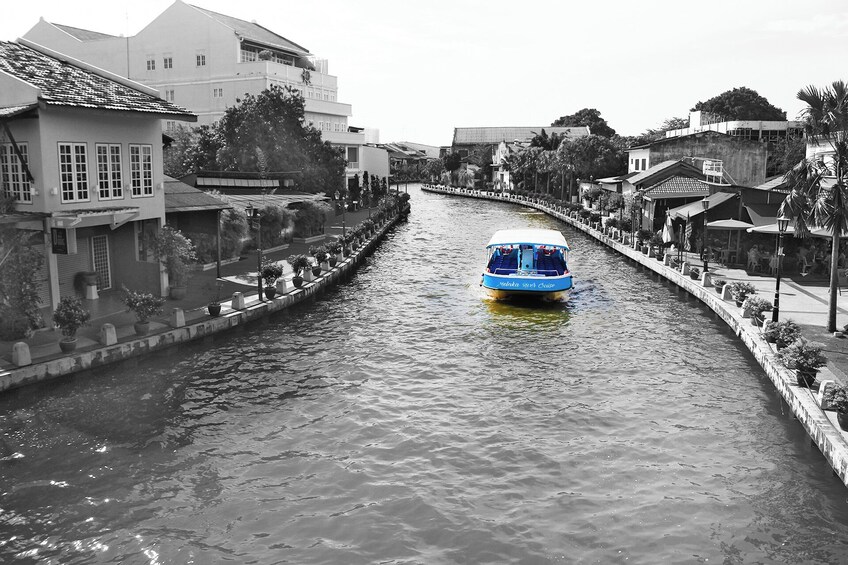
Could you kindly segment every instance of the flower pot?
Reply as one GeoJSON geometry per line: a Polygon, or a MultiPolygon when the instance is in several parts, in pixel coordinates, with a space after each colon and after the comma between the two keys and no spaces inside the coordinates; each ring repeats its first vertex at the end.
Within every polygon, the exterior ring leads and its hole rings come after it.
{"type": "Polygon", "coordinates": [[[311,269],[313,276],[317,277],[320,276],[322,270],[320,265],[313,265],[311,269]]]}
{"type": "Polygon", "coordinates": [[[303,277],[299,276],[300,275],[296,275],[292,278],[292,282],[296,288],[301,288],[303,285],[304,281],[303,277]]]}
{"type": "Polygon", "coordinates": [[[140,321],[134,323],[134,328],[137,335],[142,336],[149,334],[150,322],[148,321],[140,321]]]}
{"type": "Polygon", "coordinates": [[[848,431],[848,413],[841,412],[837,412],[837,421],[842,431],[848,431]]]}
{"type": "Polygon", "coordinates": [[[82,272],[82,279],[85,285],[96,285],[98,281],[98,276],[97,272],[82,272]]]}
{"type": "Polygon", "coordinates": [[[211,303],[207,305],[207,309],[210,316],[216,317],[220,315],[221,309],[221,305],[218,303],[211,303]]]}
{"type": "Polygon", "coordinates": [[[744,300],[735,299],[735,302],[736,306],[741,308],[743,304],[744,300]]]}
{"type": "Polygon", "coordinates": [[[187,293],[187,289],[186,286],[171,286],[169,290],[169,294],[171,299],[176,300],[181,300],[185,298],[187,293]]]}
{"type": "Polygon", "coordinates": [[[796,377],[798,386],[807,388],[811,388],[816,378],[817,372],[816,370],[796,370],[796,377]]]}
{"type": "Polygon", "coordinates": [[[63,338],[59,341],[59,345],[60,349],[63,353],[67,353],[75,350],[77,343],[77,338],[76,337],[72,338],[63,338]]]}
{"type": "Polygon", "coordinates": [[[764,319],[761,315],[755,314],[751,316],[751,324],[757,327],[761,327],[763,323],[764,319]]]}
{"type": "Polygon", "coordinates": [[[699,276],[699,273],[694,272],[690,272],[689,275],[692,280],[698,280],[699,276]]]}
{"type": "Polygon", "coordinates": [[[328,260],[330,268],[334,268],[336,265],[338,261],[336,256],[335,255],[331,255],[328,260]]]}
{"type": "Polygon", "coordinates": [[[270,300],[274,298],[276,294],[276,288],[273,286],[265,286],[264,289],[264,293],[266,297],[266,298],[270,300]]]}
{"type": "Polygon", "coordinates": [[[331,266],[329,262],[329,258],[328,260],[320,263],[320,268],[324,271],[330,271],[332,267],[331,266]]]}

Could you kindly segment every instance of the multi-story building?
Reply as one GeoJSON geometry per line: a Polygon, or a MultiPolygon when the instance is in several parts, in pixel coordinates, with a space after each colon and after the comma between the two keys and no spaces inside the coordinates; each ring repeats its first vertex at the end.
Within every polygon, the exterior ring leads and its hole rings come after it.
{"type": "Polygon", "coordinates": [[[96,299],[101,292],[127,287],[164,294],[168,280],[152,250],[149,236],[155,235],[163,224],[166,215],[163,166],[161,120],[193,121],[197,118],[188,111],[158,97],[155,90],[26,41],[0,43],[0,189],[15,200],[15,215],[3,222],[33,235],[44,257],[43,270],[37,283],[43,306],[53,310],[61,297],[79,294],[80,274],[95,272],[97,282],[84,289],[86,298],[96,299]]]}
{"type": "MultiPolygon", "coordinates": [[[[298,90],[305,98],[305,121],[320,130],[323,139],[342,149],[349,164],[347,173],[349,177],[359,173],[362,149],[367,140],[362,128],[351,128],[347,122],[352,114],[351,105],[338,101],[338,79],[329,73],[327,60],[318,58],[307,49],[258,24],[211,11],[178,0],[133,37],[120,37],[48,22],[42,19],[25,34],[25,38],[159,90],[165,100],[185,107],[198,114],[198,124],[211,124],[223,116],[227,107],[235,105],[245,93],[256,94],[274,85],[298,90]]],[[[176,120],[165,119],[165,132],[176,127],[176,120]]]]}
{"type": "Polygon", "coordinates": [[[786,120],[780,121],[748,120],[725,120],[720,116],[701,111],[692,111],[689,115],[689,127],[665,131],[666,138],[682,136],[707,131],[713,131],[726,134],[733,137],[749,140],[765,142],[776,142],[787,137],[803,135],[803,122],[786,120]]]}

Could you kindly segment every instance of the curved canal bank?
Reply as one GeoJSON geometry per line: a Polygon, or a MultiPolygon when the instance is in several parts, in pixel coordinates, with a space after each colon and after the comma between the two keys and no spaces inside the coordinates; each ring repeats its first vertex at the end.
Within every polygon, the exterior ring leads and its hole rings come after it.
{"type": "Polygon", "coordinates": [[[176,309],[171,313],[167,324],[156,324],[157,329],[145,336],[127,335],[131,330],[107,326],[110,337],[105,337],[105,328],[101,329],[101,340],[110,342],[103,346],[32,362],[13,369],[0,370],[0,392],[132,359],[240,327],[308,300],[350,276],[373,251],[391,228],[410,212],[409,202],[398,214],[379,225],[375,225],[374,233],[363,241],[349,256],[329,270],[325,270],[312,281],[304,283],[301,288],[295,288],[288,279],[285,294],[281,294],[272,299],[259,299],[258,295],[249,296],[240,292],[235,294],[230,300],[221,300],[221,315],[216,317],[204,316],[198,321],[186,322],[184,310],[176,309]]]}
{"type": "MultiPolygon", "coordinates": [[[[653,272],[698,299],[719,316],[732,330],[754,356],[800,423],[827,460],[836,475],[848,486],[848,432],[842,431],[837,422],[835,412],[821,409],[821,396],[808,388],[798,386],[794,371],[789,370],[777,359],[775,346],[765,341],[761,329],[751,324],[750,319],[743,317],[743,313],[730,298],[724,298],[715,291],[708,279],[693,280],[680,270],[672,268],[660,258],[649,256],[568,214],[562,209],[555,209],[522,197],[506,197],[493,193],[440,186],[424,185],[422,191],[515,204],[538,210],[581,231],[632,261],[653,272]]],[[[825,367],[819,375],[822,382],[834,380],[834,375],[825,367]]]]}

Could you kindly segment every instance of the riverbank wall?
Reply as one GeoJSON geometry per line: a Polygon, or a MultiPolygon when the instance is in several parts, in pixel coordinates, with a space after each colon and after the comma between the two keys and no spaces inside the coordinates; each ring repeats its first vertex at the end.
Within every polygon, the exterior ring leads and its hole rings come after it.
{"type": "Polygon", "coordinates": [[[121,340],[115,344],[62,355],[13,369],[0,371],[0,392],[32,384],[55,379],[83,371],[125,361],[240,327],[309,300],[353,274],[385,237],[386,233],[410,212],[408,202],[406,208],[380,226],[375,226],[374,233],[347,257],[330,270],[322,272],[317,278],[272,299],[259,300],[257,296],[239,296],[223,302],[221,316],[208,317],[176,327],[159,324],[160,328],[145,336],[134,336],[121,340]]]}
{"type": "MultiPolygon", "coordinates": [[[[515,204],[535,209],[557,219],[586,234],[632,261],[653,272],[699,300],[708,307],[728,325],[754,356],[794,415],[820,450],[836,475],[848,487],[848,433],[842,431],[837,422],[835,411],[821,409],[821,395],[808,388],[798,386],[794,371],[788,369],[776,358],[776,349],[763,338],[760,328],[753,325],[732,300],[723,299],[706,279],[694,280],[679,270],[666,265],[662,258],[652,257],[572,216],[564,209],[551,206],[543,202],[517,196],[505,196],[495,193],[430,185],[423,185],[422,191],[515,204]]],[[[834,379],[826,368],[819,373],[822,383],[834,379]]]]}

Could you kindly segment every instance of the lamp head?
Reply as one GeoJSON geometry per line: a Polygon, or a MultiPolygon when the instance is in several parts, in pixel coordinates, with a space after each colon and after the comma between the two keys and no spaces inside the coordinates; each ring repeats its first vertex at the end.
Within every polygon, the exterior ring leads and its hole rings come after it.
{"type": "Polygon", "coordinates": [[[782,235],[787,231],[789,222],[790,222],[790,218],[784,216],[780,216],[782,217],[777,218],[778,230],[782,235]]]}
{"type": "Polygon", "coordinates": [[[707,211],[709,208],[709,202],[706,198],[702,200],[702,205],[704,210],[707,211]]]}

